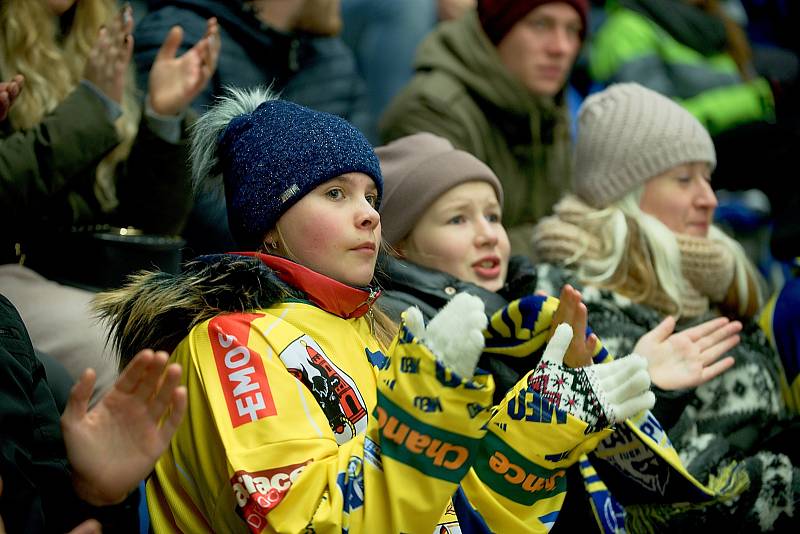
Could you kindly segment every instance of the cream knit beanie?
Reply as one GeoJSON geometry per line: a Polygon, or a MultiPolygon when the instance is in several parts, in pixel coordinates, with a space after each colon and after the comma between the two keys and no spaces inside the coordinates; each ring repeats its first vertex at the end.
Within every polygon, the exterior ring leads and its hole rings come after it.
{"type": "Polygon", "coordinates": [[[583,201],[596,208],[602,208],[623,197],[635,187],[679,164],[701,161],[710,163],[712,170],[716,164],[714,145],[708,133],[701,123],[685,109],[669,98],[635,83],[614,84],[603,91],[588,97],[579,110],[578,133],[575,155],[574,190],[583,201]]]}

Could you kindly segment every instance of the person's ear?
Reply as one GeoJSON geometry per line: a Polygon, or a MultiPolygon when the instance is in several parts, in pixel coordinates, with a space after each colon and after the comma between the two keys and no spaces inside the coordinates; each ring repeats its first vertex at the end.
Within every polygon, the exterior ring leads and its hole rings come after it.
{"type": "Polygon", "coordinates": [[[263,248],[268,252],[275,252],[279,249],[279,245],[278,234],[276,230],[270,230],[265,236],[263,242],[263,248]]]}

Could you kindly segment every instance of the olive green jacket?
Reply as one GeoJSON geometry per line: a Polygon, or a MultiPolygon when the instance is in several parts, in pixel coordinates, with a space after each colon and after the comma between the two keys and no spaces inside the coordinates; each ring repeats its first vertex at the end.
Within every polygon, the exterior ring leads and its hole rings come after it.
{"type": "Polygon", "coordinates": [[[162,140],[147,128],[145,119],[141,121],[138,134],[129,157],[116,169],[116,194],[120,204],[112,213],[103,212],[94,190],[97,165],[119,142],[115,127],[109,119],[103,102],[87,87],[80,84],[56,109],[30,130],[11,131],[7,123],[0,125],[0,263],[17,263],[25,253],[27,266],[38,260],[30,253],[50,249],[74,229],[96,225],[132,226],[153,234],[177,235],[182,230],[191,207],[191,189],[187,159],[188,143],[185,138],[176,144],[162,140]]]}
{"type": "Polygon", "coordinates": [[[570,186],[570,154],[571,146],[567,108],[562,93],[556,99],[535,97],[503,66],[495,48],[481,28],[476,13],[470,12],[462,18],[441,24],[420,46],[415,63],[416,75],[393,101],[381,120],[381,136],[386,142],[416,132],[427,131],[447,138],[457,147],[473,154],[492,168],[503,183],[505,195],[503,222],[512,236],[512,248],[517,253],[528,254],[529,234],[514,231],[513,227],[523,225],[528,230],[530,224],[550,213],[552,206],[570,186]]]}

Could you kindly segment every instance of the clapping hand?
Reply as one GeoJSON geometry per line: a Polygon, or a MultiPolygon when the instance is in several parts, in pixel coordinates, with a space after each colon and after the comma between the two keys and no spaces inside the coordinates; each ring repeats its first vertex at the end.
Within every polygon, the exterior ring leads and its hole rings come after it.
{"type": "Polygon", "coordinates": [[[88,56],[83,76],[109,98],[115,102],[121,104],[127,80],[128,68],[131,60],[133,48],[133,19],[132,8],[126,4],[112,19],[109,23],[101,27],[94,45],[88,56]]]}
{"type": "Polygon", "coordinates": [[[24,77],[18,74],[9,81],[7,82],[0,82],[0,123],[7,117],[9,111],[15,100],[19,95],[22,89],[24,82],[24,77]]]}
{"type": "Polygon", "coordinates": [[[95,379],[94,370],[88,369],[73,388],[61,421],[68,459],[73,469],[73,485],[82,499],[96,506],[119,503],[149,474],[158,458],[166,448],[186,411],[187,400],[185,387],[179,386],[181,369],[178,364],[167,365],[168,354],[147,349],[138,353],[117,380],[114,386],[91,410],[87,410],[95,379]]]}
{"type": "Polygon", "coordinates": [[[742,328],[740,321],[731,321],[725,317],[716,318],[678,333],[673,333],[676,325],[675,319],[669,316],[655,328],[640,338],[633,350],[648,359],[651,378],[655,385],[666,390],[672,390],[696,387],[710,380],[730,368],[734,363],[733,357],[721,357],[740,342],[738,333],[742,328]]]}
{"type": "Polygon", "coordinates": [[[207,28],[204,37],[181,56],[175,57],[183,38],[183,30],[178,26],[171,27],[156,57],[149,74],[149,89],[148,102],[154,112],[161,115],[176,115],[185,110],[206,85],[216,70],[221,43],[217,19],[212,17],[207,22],[207,28]]]}
{"type": "Polygon", "coordinates": [[[593,333],[588,336],[580,335],[586,332],[588,311],[586,306],[582,301],[582,297],[579,291],[567,284],[563,287],[559,296],[559,304],[552,319],[548,340],[552,338],[558,325],[565,322],[570,325],[575,333],[564,357],[564,364],[570,367],[582,367],[592,364],[592,359],[598,339],[593,333]]]}
{"type": "Polygon", "coordinates": [[[558,408],[584,421],[589,427],[588,433],[616,424],[643,410],[653,408],[656,396],[649,390],[650,378],[647,372],[647,361],[641,356],[634,354],[605,363],[576,368],[566,366],[563,360],[569,348],[573,335],[570,325],[563,323],[558,325],[554,334],[549,342],[539,363],[528,377],[528,386],[540,396],[558,408]]]}

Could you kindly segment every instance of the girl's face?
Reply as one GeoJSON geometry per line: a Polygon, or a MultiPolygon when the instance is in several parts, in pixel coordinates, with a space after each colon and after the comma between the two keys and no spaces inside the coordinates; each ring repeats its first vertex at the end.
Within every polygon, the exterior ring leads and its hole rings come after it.
{"type": "Polygon", "coordinates": [[[372,178],[362,173],[348,173],[328,181],[312,190],[283,214],[277,224],[279,232],[273,230],[267,236],[267,241],[279,242],[279,251],[291,259],[317,272],[349,285],[356,286],[368,286],[373,277],[381,236],[379,215],[376,209],[378,198],[377,188],[372,178]]]}
{"type": "Polygon", "coordinates": [[[57,16],[60,16],[70,9],[76,2],[78,0],[47,0],[48,5],[52,13],[57,16]]]}
{"type": "Polygon", "coordinates": [[[676,166],[646,181],[640,203],[641,210],[655,217],[675,233],[686,234],[699,237],[707,237],[717,203],[717,199],[710,184],[710,169],[708,164],[703,162],[695,162],[676,166]]]}
{"type": "Polygon", "coordinates": [[[442,271],[491,291],[497,291],[504,285],[510,253],[510,243],[506,232],[501,223],[501,208],[494,190],[487,182],[475,181],[461,184],[451,189],[437,199],[424,213],[407,237],[398,246],[406,259],[417,264],[442,271]]]}

